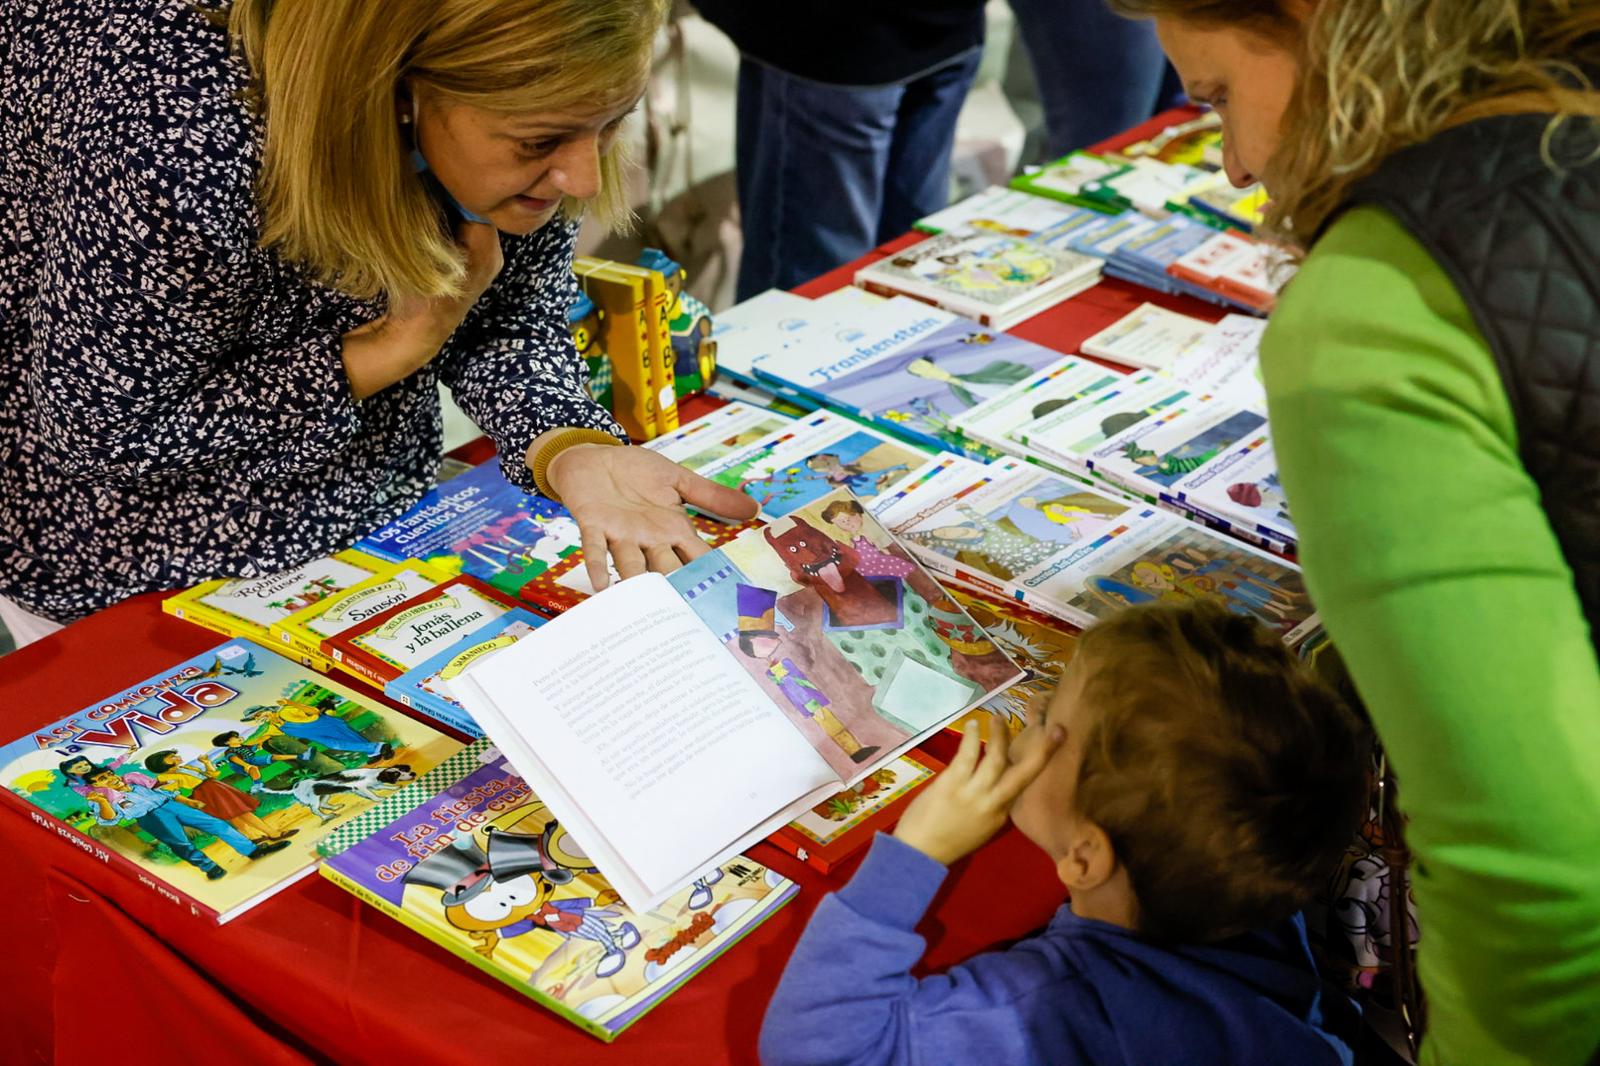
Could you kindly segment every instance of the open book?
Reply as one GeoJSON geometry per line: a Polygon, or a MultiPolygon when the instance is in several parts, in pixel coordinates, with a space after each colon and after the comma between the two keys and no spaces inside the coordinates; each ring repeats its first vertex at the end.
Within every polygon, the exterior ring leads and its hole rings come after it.
{"type": "Polygon", "coordinates": [[[1014,663],[845,489],[840,489],[762,529],[752,530],[669,575],[643,574],[594,596],[451,681],[452,692],[550,807],[631,907],[645,911],[812,806],[869,775],[1023,676],[1014,663]]]}

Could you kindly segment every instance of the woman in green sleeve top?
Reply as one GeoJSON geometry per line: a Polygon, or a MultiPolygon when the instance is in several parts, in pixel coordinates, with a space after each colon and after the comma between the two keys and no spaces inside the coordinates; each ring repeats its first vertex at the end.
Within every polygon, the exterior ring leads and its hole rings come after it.
{"type": "Polygon", "coordinates": [[[1263,340],[1263,365],[1281,474],[1295,512],[1307,582],[1369,708],[1402,783],[1422,937],[1418,964],[1429,1006],[1425,1062],[1579,1064],[1600,1053],[1600,414],[1600,98],[1584,72],[1600,72],[1600,5],[1590,0],[1112,0],[1125,15],[1151,17],[1193,98],[1222,113],[1229,175],[1239,185],[1262,179],[1274,196],[1273,224],[1307,253],[1263,340]]]}

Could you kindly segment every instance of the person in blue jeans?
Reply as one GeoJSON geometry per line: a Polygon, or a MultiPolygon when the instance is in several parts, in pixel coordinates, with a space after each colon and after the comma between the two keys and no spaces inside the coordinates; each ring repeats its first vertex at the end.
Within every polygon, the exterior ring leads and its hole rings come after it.
{"type": "Polygon", "coordinates": [[[185,830],[192,828],[213,836],[242,856],[252,860],[289,847],[289,841],[283,840],[268,844],[256,844],[224,821],[201,810],[193,799],[157,789],[155,779],[143,773],[120,774],[109,765],[94,770],[86,780],[92,791],[86,797],[94,807],[98,824],[110,826],[130,819],[183,860],[200,869],[210,881],[225,876],[226,870],[209,857],[190,840],[185,830]]]}
{"type": "Polygon", "coordinates": [[[735,0],[696,0],[703,17],[729,35],[741,50],[736,127],[736,180],[746,242],[735,293],[741,301],[770,288],[791,288],[863,255],[878,244],[904,233],[920,218],[948,205],[951,155],[957,120],[981,59],[984,35],[983,0],[923,0],[916,5],[856,3],[851,0],[794,0],[782,5],[735,0]]]}
{"type": "Polygon", "coordinates": [[[1111,137],[1182,101],[1182,91],[1149,21],[1126,19],[1112,12],[1104,0],[1009,0],[1022,42],[1028,54],[1045,114],[1046,134],[1043,160],[1051,160],[1111,137]]]}

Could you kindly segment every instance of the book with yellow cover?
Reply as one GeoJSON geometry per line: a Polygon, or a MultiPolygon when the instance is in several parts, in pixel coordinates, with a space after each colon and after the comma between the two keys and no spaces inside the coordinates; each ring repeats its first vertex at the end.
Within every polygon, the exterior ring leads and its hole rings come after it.
{"type": "Polygon", "coordinates": [[[619,264],[590,257],[578,257],[573,266],[583,292],[599,307],[605,349],[613,367],[613,413],[624,430],[636,440],[649,440],[659,434],[654,370],[651,363],[653,309],[644,276],[619,271],[619,264]]]}
{"type": "Polygon", "coordinates": [[[272,637],[298,655],[322,656],[322,642],[352,626],[368,621],[389,608],[448,580],[453,574],[414,558],[386,565],[371,577],[341,592],[318,601],[269,626],[272,637]]]}
{"type": "Polygon", "coordinates": [[[223,579],[205,582],[166,598],[161,605],[164,612],[232,637],[244,637],[272,647],[288,657],[325,673],[334,665],[325,654],[295,651],[270,634],[270,626],[303,609],[366,580],[389,565],[383,560],[356,550],[346,550],[282,572],[258,577],[223,579]]]}

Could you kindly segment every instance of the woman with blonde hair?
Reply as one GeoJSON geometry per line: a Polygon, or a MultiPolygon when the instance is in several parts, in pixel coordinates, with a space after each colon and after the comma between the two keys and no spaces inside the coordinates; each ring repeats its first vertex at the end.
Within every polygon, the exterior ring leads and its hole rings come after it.
{"type": "Polygon", "coordinates": [[[344,547],[415,502],[433,483],[440,456],[439,381],[496,443],[508,478],[563,500],[578,521],[597,586],[608,550],[622,576],[672,566],[705,550],[682,511],[684,502],[743,518],[754,504],[640,449],[617,447],[622,431],[590,397],[565,322],[576,288],[570,269],[577,220],[587,209],[612,222],[624,217],[617,130],[643,91],[663,0],[251,0],[65,1],[44,7],[0,0],[0,620],[26,636],[143,591],[280,570],[344,547]]]}
{"type": "Polygon", "coordinates": [[[1600,3],[1571,0],[1111,0],[1123,14],[1151,18],[1192,96],[1222,113],[1228,171],[1238,185],[1260,178],[1274,198],[1270,222],[1304,252],[1304,262],[1272,317],[1261,351],[1277,452],[1297,522],[1307,583],[1373,717],[1401,783],[1421,932],[1419,967],[1429,1012],[1423,1058],[1446,1063],[1586,1063],[1600,1048],[1600,418],[1600,3]]]}

